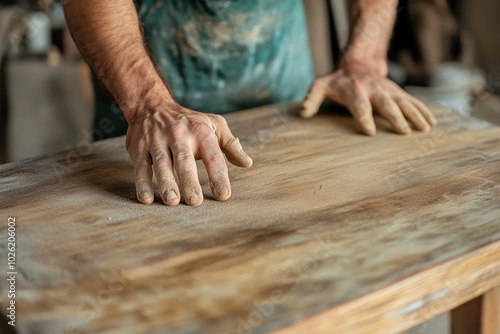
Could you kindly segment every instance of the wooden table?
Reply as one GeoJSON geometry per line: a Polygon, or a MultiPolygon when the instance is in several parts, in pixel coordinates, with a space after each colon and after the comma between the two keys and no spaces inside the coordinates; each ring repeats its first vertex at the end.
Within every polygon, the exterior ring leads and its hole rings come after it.
{"type": "MultiPolygon", "coordinates": [[[[450,111],[434,108],[441,125],[430,133],[402,137],[390,132],[384,122],[378,119],[380,131],[374,138],[357,134],[349,114],[325,112],[310,120],[299,120],[292,115],[296,105],[280,105],[229,115],[228,122],[256,163],[250,170],[230,168],[234,196],[226,203],[211,201],[204,168],[199,169],[207,200],[200,208],[163,206],[159,200],[148,207],[135,202],[132,168],[122,138],[101,142],[92,147],[83,141],[77,150],[0,166],[1,259],[5,258],[7,217],[16,218],[17,252],[17,333],[367,333],[398,333],[461,305],[452,313],[454,333],[497,334],[500,272],[500,129],[475,119],[463,119],[450,111]]],[[[4,314],[7,295],[2,292],[0,300],[4,314]]],[[[2,283],[7,269],[4,260],[1,267],[2,283]]]]}

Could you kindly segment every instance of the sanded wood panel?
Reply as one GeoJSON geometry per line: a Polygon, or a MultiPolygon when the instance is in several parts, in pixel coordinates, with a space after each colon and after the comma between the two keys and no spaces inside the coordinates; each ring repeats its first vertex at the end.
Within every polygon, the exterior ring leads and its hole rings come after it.
{"type": "MultiPolygon", "coordinates": [[[[379,133],[373,137],[358,135],[349,114],[325,112],[310,120],[301,120],[292,115],[297,105],[279,105],[228,115],[228,122],[254,160],[254,166],[246,170],[230,167],[234,197],[223,203],[211,200],[206,173],[200,164],[200,177],[207,199],[201,207],[165,207],[159,199],[149,207],[136,203],[131,162],[124,148],[124,137],[89,146],[82,142],[77,150],[0,166],[0,252],[5,253],[7,216],[16,216],[18,244],[18,333],[267,333],[277,331],[301,333],[398,333],[500,286],[500,129],[477,120],[461,118],[450,111],[434,108],[440,124],[433,132],[404,137],[391,133],[385,123],[379,120],[379,133]]],[[[7,297],[1,293],[2,311],[7,297]]]]}

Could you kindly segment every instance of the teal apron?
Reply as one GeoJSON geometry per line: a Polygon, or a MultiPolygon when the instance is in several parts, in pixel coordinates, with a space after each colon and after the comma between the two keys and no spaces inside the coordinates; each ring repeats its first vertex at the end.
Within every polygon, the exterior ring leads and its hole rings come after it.
{"type": "MultiPolygon", "coordinates": [[[[161,73],[166,77],[177,102],[188,108],[204,112],[221,114],[277,102],[299,100],[304,97],[314,77],[303,5],[301,0],[136,0],[140,20],[144,27],[144,34],[147,46],[161,73]]],[[[118,107],[95,82],[96,90],[96,105],[95,132],[104,124],[109,125],[103,138],[126,134],[126,122],[118,107]]]]}

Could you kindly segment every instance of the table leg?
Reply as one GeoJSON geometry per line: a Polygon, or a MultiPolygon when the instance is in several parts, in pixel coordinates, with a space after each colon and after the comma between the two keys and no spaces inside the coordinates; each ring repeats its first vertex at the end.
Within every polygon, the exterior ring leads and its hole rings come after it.
{"type": "Polygon", "coordinates": [[[452,334],[500,334],[500,287],[497,287],[474,299],[452,310],[451,317],[451,322],[452,334]]]}

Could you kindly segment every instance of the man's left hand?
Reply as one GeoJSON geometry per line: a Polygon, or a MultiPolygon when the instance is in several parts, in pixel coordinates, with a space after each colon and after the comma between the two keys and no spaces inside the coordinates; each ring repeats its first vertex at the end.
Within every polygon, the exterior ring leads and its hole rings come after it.
{"type": "Polygon", "coordinates": [[[412,133],[409,123],[417,130],[427,132],[438,123],[426,105],[403,90],[395,83],[386,77],[386,70],[382,70],[357,62],[352,62],[340,66],[338,70],[331,74],[315,80],[304,102],[300,115],[306,118],[314,116],[317,112],[324,99],[328,99],[346,107],[351,113],[360,131],[367,135],[375,135],[376,129],[372,110],[376,111],[388,121],[395,132],[404,135],[412,133]]]}

